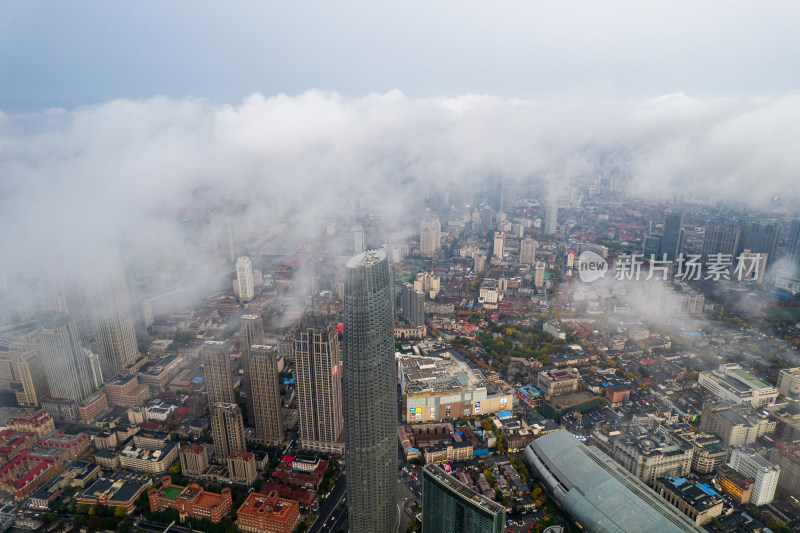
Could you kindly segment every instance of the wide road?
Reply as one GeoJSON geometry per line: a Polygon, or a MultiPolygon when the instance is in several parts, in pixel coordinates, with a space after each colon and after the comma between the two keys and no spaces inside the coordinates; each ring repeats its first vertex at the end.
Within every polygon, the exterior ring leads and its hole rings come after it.
{"type": "MultiPolygon", "coordinates": [[[[309,533],[317,533],[333,531],[335,533],[339,529],[333,529],[325,526],[331,517],[336,518],[338,513],[346,512],[346,506],[345,497],[346,493],[345,474],[341,474],[334,487],[325,500],[320,506],[317,514],[317,518],[309,529],[309,533]]],[[[340,516],[340,522],[342,517],[340,516]]]]}

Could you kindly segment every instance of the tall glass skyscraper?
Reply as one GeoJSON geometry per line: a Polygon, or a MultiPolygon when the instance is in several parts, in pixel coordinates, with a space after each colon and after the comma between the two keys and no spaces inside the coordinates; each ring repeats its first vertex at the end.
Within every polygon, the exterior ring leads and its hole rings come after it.
{"type": "Polygon", "coordinates": [[[680,252],[683,215],[681,211],[669,213],[666,217],[663,234],[660,245],[660,253],[667,255],[667,261],[674,261],[680,252]]]}
{"type": "Polygon", "coordinates": [[[505,507],[477,493],[446,472],[436,465],[429,464],[423,468],[423,506],[422,529],[423,533],[499,533],[503,531],[505,520],[505,507]]]}
{"type": "Polygon", "coordinates": [[[344,302],[343,343],[343,384],[345,447],[347,466],[346,478],[350,529],[351,533],[395,533],[398,527],[398,508],[396,504],[396,493],[398,466],[396,427],[398,422],[393,330],[393,297],[389,267],[386,254],[382,251],[366,251],[351,258],[346,264],[344,302]]]}

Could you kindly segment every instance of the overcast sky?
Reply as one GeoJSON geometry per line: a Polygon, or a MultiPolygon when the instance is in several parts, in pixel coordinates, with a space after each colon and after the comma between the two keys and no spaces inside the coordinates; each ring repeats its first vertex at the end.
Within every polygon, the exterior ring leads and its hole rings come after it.
{"type": "Polygon", "coordinates": [[[396,89],[413,98],[451,96],[475,93],[511,98],[546,99],[598,93],[621,98],[645,98],[679,92],[698,98],[717,97],[770,96],[800,87],[800,2],[792,1],[547,1],[423,1],[385,2],[365,1],[307,2],[105,1],[55,2],[32,0],[4,0],[0,5],[0,109],[6,113],[100,103],[114,98],[197,97],[218,103],[237,103],[253,92],[298,94],[315,87],[353,97],[396,89]]]}

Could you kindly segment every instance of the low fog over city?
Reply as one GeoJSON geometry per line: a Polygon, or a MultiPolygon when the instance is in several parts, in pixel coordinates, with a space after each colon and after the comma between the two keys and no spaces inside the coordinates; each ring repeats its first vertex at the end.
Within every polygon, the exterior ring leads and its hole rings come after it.
{"type": "Polygon", "coordinates": [[[800,528],[800,163],[798,153],[800,8],[786,1],[754,6],[744,2],[541,5],[523,2],[308,6],[248,2],[224,7],[202,2],[56,5],[11,1],[0,7],[0,418],[0,531],[89,531],[414,532],[794,531],[800,528]]]}

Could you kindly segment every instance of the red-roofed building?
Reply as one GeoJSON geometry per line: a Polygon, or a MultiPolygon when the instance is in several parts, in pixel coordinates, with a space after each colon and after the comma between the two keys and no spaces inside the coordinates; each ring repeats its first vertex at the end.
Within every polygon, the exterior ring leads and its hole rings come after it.
{"type": "Polygon", "coordinates": [[[74,460],[80,456],[88,447],[90,442],[88,436],[84,433],[80,433],[72,435],[66,434],[60,430],[55,430],[46,436],[39,439],[39,445],[44,447],[53,448],[65,451],[70,458],[74,460]]]}
{"type": "Polygon", "coordinates": [[[149,505],[152,512],[159,512],[168,508],[176,509],[179,513],[181,522],[187,517],[207,518],[213,523],[219,523],[230,511],[232,503],[231,488],[223,488],[221,494],[205,491],[200,485],[192,483],[184,487],[171,484],[171,476],[163,476],[161,487],[148,490],[149,505]]]}
{"type": "Polygon", "coordinates": [[[35,446],[37,441],[35,434],[31,432],[21,433],[8,429],[0,432],[0,465],[4,465],[17,456],[35,446]]]}
{"type": "Polygon", "coordinates": [[[291,533],[299,521],[299,502],[281,497],[274,491],[267,494],[251,493],[237,511],[237,528],[243,531],[255,533],[291,533]]]}
{"type": "Polygon", "coordinates": [[[268,481],[261,487],[260,492],[263,494],[268,494],[274,491],[281,497],[297,501],[301,506],[310,507],[316,498],[315,494],[306,489],[294,487],[273,481],[268,481]]]}
{"type": "Polygon", "coordinates": [[[64,464],[60,456],[36,456],[26,451],[9,462],[0,469],[0,490],[10,493],[18,500],[22,500],[43,484],[59,473],[64,464]]]}
{"type": "Polygon", "coordinates": [[[39,437],[46,435],[55,429],[54,420],[50,414],[43,410],[29,411],[22,416],[17,418],[9,419],[6,424],[7,428],[22,432],[33,432],[39,437]]]}
{"type": "Polygon", "coordinates": [[[295,485],[311,488],[318,488],[323,480],[325,472],[328,466],[328,461],[321,460],[313,471],[309,472],[305,471],[299,471],[292,467],[293,456],[289,462],[286,457],[276,468],[271,477],[272,479],[295,485]]]}

